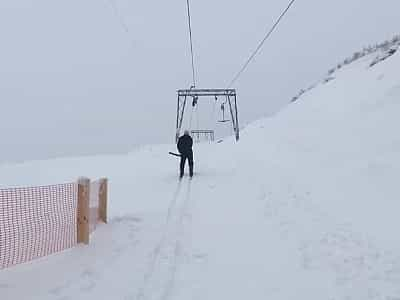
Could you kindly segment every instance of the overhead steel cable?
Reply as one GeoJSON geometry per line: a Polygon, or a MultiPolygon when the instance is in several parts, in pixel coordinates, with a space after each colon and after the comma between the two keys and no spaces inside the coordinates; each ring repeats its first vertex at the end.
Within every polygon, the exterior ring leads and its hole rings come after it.
{"type": "Polygon", "coordinates": [[[125,32],[129,34],[130,32],[129,28],[126,23],[119,10],[116,3],[115,4],[115,0],[108,0],[109,3],[115,15],[115,16],[120,23],[121,27],[123,28],[125,32]]]}
{"type": "Polygon", "coordinates": [[[268,32],[261,42],[259,44],[255,50],[251,55],[243,66],[230,83],[229,82],[228,88],[230,88],[239,78],[249,65],[250,63],[255,57],[262,47],[266,41],[271,35],[277,27],[283,18],[289,10],[296,0],[291,0],[287,7],[279,17],[272,27],[268,32]]]}
{"type": "Polygon", "coordinates": [[[191,55],[192,71],[193,83],[193,87],[196,87],[196,81],[195,70],[194,57],[193,44],[192,33],[191,18],[190,5],[189,0],[187,0],[187,7],[188,21],[190,40],[190,47],[191,55]]]}
{"type": "Polygon", "coordinates": [[[113,12],[116,19],[120,24],[120,25],[128,37],[133,46],[137,45],[136,44],[136,42],[133,38],[131,34],[131,32],[128,25],[120,11],[115,0],[108,0],[108,2],[113,12]]]}

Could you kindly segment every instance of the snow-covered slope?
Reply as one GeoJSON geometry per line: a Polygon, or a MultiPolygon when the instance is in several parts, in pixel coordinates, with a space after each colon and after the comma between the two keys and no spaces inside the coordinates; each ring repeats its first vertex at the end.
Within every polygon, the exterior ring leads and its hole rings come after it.
{"type": "Polygon", "coordinates": [[[332,73],[334,80],[318,85],[273,118],[257,121],[245,129],[238,145],[231,139],[219,144],[197,146],[195,150],[196,175],[192,181],[185,179],[179,184],[177,178],[177,161],[166,154],[174,146],[145,147],[127,155],[37,162],[0,167],[0,181],[2,186],[48,183],[73,180],[80,175],[92,177],[106,176],[110,178],[110,224],[100,227],[92,237],[92,244],[0,272],[0,299],[165,299],[230,299],[308,299],[400,299],[400,241],[398,237],[400,203],[397,181],[400,170],[400,137],[398,133],[400,109],[400,53],[395,54],[370,68],[374,56],[368,55],[332,73]]]}

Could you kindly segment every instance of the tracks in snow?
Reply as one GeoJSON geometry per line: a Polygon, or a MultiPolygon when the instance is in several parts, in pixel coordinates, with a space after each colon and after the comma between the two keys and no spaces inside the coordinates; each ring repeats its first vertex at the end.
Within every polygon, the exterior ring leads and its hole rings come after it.
{"type": "Polygon", "coordinates": [[[329,295],[328,299],[336,299],[400,300],[400,256],[381,248],[370,240],[369,237],[353,230],[351,224],[338,224],[336,219],[326,214],[310,201],[311,195],[307,192],[302,194],[298,188],[296,192],[290,190],[287,194],[270,192],[263,195],[265,202],[265,215],[271,223],[276,225],[282,237],[297,244],[301,259],[301,266],[306,271],[320,271],[331,274],[335,280],[335,295],[329,295]]]}
{"type": "Polygon", "coordinates": [[[174,288],[176,277],[180,262],[183,256],[185,228],[185,218],[190,220],[190,215],[191,193],[192,183],[190,179],[187,183],[184,180],[179,182],[174,193],[169,206],[163,232],[160,240],[152,252],[149,261],[148,266],[144,275],[143,284],[140,288],[137,295],[136,300],[166,300],[170,298],[174,288]]]}

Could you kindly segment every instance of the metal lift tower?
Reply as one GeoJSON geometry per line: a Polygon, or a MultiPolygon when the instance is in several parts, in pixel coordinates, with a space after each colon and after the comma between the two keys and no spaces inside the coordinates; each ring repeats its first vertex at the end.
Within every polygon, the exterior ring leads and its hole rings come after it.
{"type": "Polygon", "coordinates": [[[231,120],[236,140],[237,142],[239,139],[239,124],[238,119],[237,98],[235,89],[187,89],[183,90],[178,90],[177,110],[176,123],[176,141],[177,141],[181,133],[185,112],[185,109],[190,98],[192,107],[196,106],[199,99],[208,97],[209,98],[225,97],[226,101],[229,105],[231,120]]]}

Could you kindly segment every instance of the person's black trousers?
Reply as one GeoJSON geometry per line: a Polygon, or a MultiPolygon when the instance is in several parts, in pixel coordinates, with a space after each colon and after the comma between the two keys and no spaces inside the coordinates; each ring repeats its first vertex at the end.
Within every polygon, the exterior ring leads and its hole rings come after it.
{"type": "Polygon", "coordinates": [[[181,155],[180,170],[180,177],[183,177],[184,173],[184,171],[186,160],[188,160],[189,164],[189,173],[192,178],[193,174],[193,168],[194,166],[193,155],[192,153],[187,155],[183,154],[181,155]]]}

